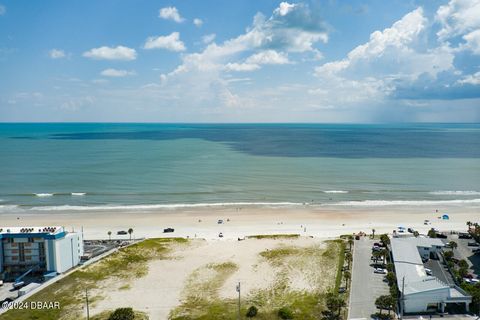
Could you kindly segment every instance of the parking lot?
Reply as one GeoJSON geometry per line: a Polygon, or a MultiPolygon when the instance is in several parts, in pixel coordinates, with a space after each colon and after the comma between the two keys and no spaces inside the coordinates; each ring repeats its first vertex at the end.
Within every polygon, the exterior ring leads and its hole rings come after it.
{"type": "Polygon", "coordinates": [[[480,274],[480,254],[476,254],[472,253],[472,249],[477,249],[480,247],[472,247],[468,246],[468,242],[472,242],[476,240],[472,239],[459,239],[457,234],[449,235],[447,240],[446,238],[446,242],[453,241],[457,243],[458,247],[453,250],[454,254],[454,258],[459,260],[463,259],[466,260],[469,266],[469,273],[472,273],[477,279],[480,274]]]}
{"type": "Polygon", "coordinates": [[[360,240],[355,240],[353,259],[353,264],[350,296],[349,313],[348,319],[370,319],[372,314],[376,313],[378,310],[375,306],[375,302],[376,298],[389,293],[388,284],[382,280],[384,279],[384,274],[375,274],[373,267],[369,265],[372,263],[371,258],[371,252],[374,241],[373,240],[361,238],[360,240]]]}

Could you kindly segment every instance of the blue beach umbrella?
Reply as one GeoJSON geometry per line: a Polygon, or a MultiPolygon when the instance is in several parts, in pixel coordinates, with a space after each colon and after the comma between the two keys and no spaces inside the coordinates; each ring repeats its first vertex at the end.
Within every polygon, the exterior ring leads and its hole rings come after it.
{"type": "Polygon", "coordinates": [[[445,214],[442,216],[443,221],[444,220],[449,220],[449,215],[445,214]]]}

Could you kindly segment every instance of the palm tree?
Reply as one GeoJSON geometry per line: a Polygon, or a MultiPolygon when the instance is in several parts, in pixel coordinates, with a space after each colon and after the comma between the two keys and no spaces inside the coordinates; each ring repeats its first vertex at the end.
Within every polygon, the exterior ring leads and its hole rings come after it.
{"type": "Polygon", "coordinates": [[[109,237],[109,240],[111,240],[111,236],[112,232],[110,231],[107,232],[107,233],[109,237]]]}
{"type": "Polygon", "coordinates": [[[383,263],[386,264],[386,259],[389,253],[388,249],[385,248],[381,250],[380,253],[383,258],[383,263]]]}
{"type": "Polygon", "coordinates": [[[419,232],[418,231],[414,231],[413,234],[416,238],[417,237],[419,236],[419,232]]]}
{"type": "Polygon", "coordinates": [[[348,268],[349,270],[350,268],[350,264],[352,260],[352,254],[349,252],[348,251],[345,255],[345,259],[347,260],[348,268]]]}
{"type": "Polygon", "coordinates": [[[372,254],[375,259],[375,263],[376,262],[380,259],[382,258],[382,252],[380,251],[374,251],[372,254]]]}
{"type": "Polygon", "coordinates": [[[345,271],[344,274],[345,284],[347,289],[349,288],[349,284],[351,277],[351,273],[349,271],[345,271]]]}
{"type": "Polygon", "coordinates": [[[372,229],[372,239],[376,238],[375,237],[375,229],[372,229]]]}
{"type": "Polygon", "coordinates": [[[468,226],[468,230],[470,230],[471,225],[472,227],[472,222],[471,221],[467,221],[466,224],[468,226]]]}
{"type": "Polygon", "coordinates": [[[348,241],[350,252],[352,249],[352,247],[354,243],[353,236],[349,236],[348,241]]]}
{"type": "Polygon", "coordinates": [[[133,230],[132,228],[129,228],[128,231],[130,238],[131,241],[133,230]]]}
{"type": "Polygon", "coordinates": [[[452,251],[458,247],[458,245],[455,241],[451,241],[450,240],[449,245],[452,251]]]}

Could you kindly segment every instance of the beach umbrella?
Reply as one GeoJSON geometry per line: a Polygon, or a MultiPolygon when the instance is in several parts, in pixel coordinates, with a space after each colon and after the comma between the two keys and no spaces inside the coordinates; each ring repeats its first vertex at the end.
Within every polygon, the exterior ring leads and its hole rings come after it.
{"type": "Polygon", "coordinates": [[[449,220],[449,215],[445,214],[442,216],[443,221],[444,220],[449,220]]]}

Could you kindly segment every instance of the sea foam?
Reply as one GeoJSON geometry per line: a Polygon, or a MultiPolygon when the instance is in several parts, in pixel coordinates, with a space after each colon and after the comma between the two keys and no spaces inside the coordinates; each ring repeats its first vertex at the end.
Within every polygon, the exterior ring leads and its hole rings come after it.
{"type": "Polygon", "coordinates": [[[35,196],[40,197],[49,197],[55,195],[52,193],[34,193],[35,196]]]}
{"type": "Polygon", "coordinates": [[[191,208],[226,207],[253,206],[269,206],[273,207],[280,206],[284,207],[287,206],[300,206],[305,205],[308,203],[285,202],[231,202],[227,203],[206,203],[184,204],[156,204],[134,205],[112,205],[90,206],[74,206],[70,205],[50,206],[39,206],[30,208],[30,210],[43,211],[66,211],[70,210],[75,211],[110,210],[142,210],[165,209],[191,208]]]}
{"type": "Polygon", "coordinates": [[[401,205],[410,206],[416,206],[429,205],[433,206],[438,205],[445,205],[468,204],[476,204],[480,203],[480,199],[473,199],[463,200],[458,199],[454,200],[375,200],[353,201],[344,201],[325,205],[340,206],[363,206],[367,207],[386,206],[403,206],[401,205]]]}
{"type": "Polygon", "coordinates": [[[331,194],[344,194],[348,193],[348,191],[340,190],[326,190],[328,191],[323,191],[324,193],[331,194]]]}
{"type": "Polygon", "coordinates": [[[74,196],[84,196],[87,194],[84,192],[72,192],[71,195],[74,196]]]}
{"type": "Polygon", "coordinates": [[[480,195],[480,192],[478,191],[432,191],[434,192],[430,192],[430,194],[435,195],[454,195],[467,196],[476,195],[480,195]]]}

